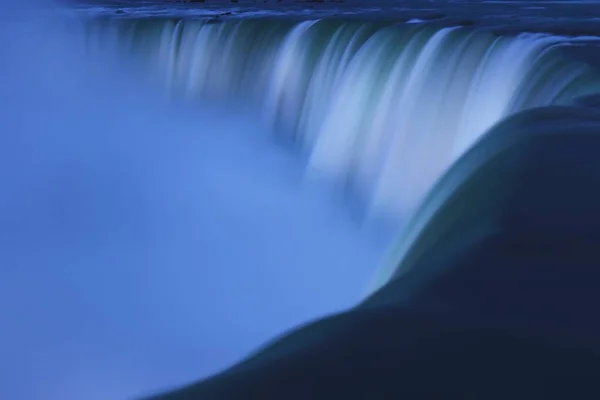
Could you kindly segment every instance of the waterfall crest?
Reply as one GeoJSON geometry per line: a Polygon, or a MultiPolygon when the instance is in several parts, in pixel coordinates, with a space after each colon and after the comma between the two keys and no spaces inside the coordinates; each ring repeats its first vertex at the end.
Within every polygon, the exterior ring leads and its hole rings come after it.
{"type": "Polygon", "coordinates": [[[135,19],[90,22],[88,38],[94,49],[110,46],[144,61],[175,95],[219,99],[252,105],[281,136],[301,149],[306,156],[310,173],[341,179],[344,189],[358,195],[369,213],[400,218],[411,212],[441,173],[495,123],[521,110],[553,104],[567,104],[575,97],[600,91],[598,75],[590,67],[561,57],[560,49],[580,39],[526,33],[507,37],[501,37],[460,27],[437,28],[422,24],[384,24],[315,20],[302,22],[249,20],[215,23],[205,20],[135,19]]]}

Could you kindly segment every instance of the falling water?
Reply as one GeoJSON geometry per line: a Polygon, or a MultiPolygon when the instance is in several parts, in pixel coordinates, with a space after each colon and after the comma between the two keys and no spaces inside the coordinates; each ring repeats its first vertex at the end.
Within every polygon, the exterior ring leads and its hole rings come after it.
{"type": "Polygon", "coordinates": [[[595,92],[600,88],[599,76],[585,65],[565,60],[559,49],[578,40],[540,34],[522,34],[504,38],[459,27],[433,28],[425,24],[389,25],[317,20],[298,22],[247,20],[212,23],[200,20],[123,20],[109,19],[90,24],[90,39],[110,46],[117,37],[125,54],[137,56],[146,65],[150,65],[171,91],[192,97],[233,100],[237,104],[252,104],[285,140],[291,141],[306,154],[310,174],[342,179],[344,189],[359,196],[371,214],[402,216],[410,212],[441,173],[492,125],[516,111],[544,105],[567,103],[575,96],[595,92]]]}
{"type": "Polygon", "coordinates": [[[109,42],[83,40],[78,19],[46,19],[19,13],[17,17],[6,12],[0,28],[0,85],[3,95],[0,101],[0,378],[0,399],[62,400],[129,399],[216,372],[234,362],[279,332],[321,315],[349,307],[359,299],[361,288],[379,260],[383,247],[356,226],[322,186],[302,181],[302,164],[272,144],[256,117],[201,100],[190,105],[172,101],[150,84],[141,71],[119,55],[118,31],[112,31],[109,42]],[[333,290],[340,275],[345,275],[344,284],[333,290]]]}

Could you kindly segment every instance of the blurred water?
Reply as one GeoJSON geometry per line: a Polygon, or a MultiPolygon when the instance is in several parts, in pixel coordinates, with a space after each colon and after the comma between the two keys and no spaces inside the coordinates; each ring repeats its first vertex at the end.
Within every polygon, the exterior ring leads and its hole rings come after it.
{"type": "Polygon", "coordinates": [[[275,127],[281,139],[296,146],[305,154],[310,173],[319,177],[326,176],[342,182],[347,193],[358,198],[369,217],[401,220],[411,213],[437,178],[487,130],[504,118],[521,110],[552,104],[566,104],[574,97],[600,90],[600,77],[587,66],[565,59],[559,50],[563,46],[594,39],[588,37],[570,38],[528,33],[502,37],[459,27],[440,28],[424,24],[361,23],[326,19],[301,21],[273,20],[202,20],[167,18],[103,18],[91,21],[87,27],[89,51],[109,49],[139,60],[176,96],[217,99],[252,105],[268,124],[275,127]]]}
{"type": "Polygon", "coordinates": [[[216,105],[173,103],[151,86],[146,86],[135,68],[117,59],[85,56],[83,36],[77,33],[78,22],[21,16],[12,19],[8,13],[0,29],[0,84],[2,92],[0,112],[0,398],[17,400],[124,399],[183,383],[207,375],[235,361],[272,336],[296,324],[354,304],[378,260],[384,243],[362,232],[331,195],[326,185],[303,183],[301,165],[269,142],[263,125],[254,118],[216,105]]]}

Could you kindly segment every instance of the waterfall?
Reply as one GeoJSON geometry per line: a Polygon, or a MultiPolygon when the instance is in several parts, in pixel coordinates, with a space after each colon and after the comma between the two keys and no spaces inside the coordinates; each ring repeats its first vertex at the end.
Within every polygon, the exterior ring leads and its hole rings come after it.
{"type": "MultiPolygon", "coordinates": [[[[4,13],[0,33],[3,55],[0,74],[4,95],[0,115],[0,188],[0,319],[5,323],[0,331],[0,399],[55,399],[132,398],[213,374],[286,329],[353,306],[393,238],[378,224],[357,224],[331,195],[331,187],[358,204],[365,221],[381,221],[404,234],[373,283],[375,289],[416,265],[415,260],[449,230],[443,205],[473,169],[481,165],[489,153],[481,152],[481,135],[513,140],[521,131],[511,131],[510,114],[544,105],[569,103],[576,97],[600,92],[599,74],[584,63],[568,58],[568,46],[590,39],[533,34],[502,36],[463,27],[441,27],[415,21],[409,24],[332,20],[301,20],[297,16],[257,19],[187,17],[180,19],[125,13],[108,17],[49,8],[31,15],[20,9],[4,13]]],[[[468,218],[478,218],[503,190],[494,176],[485,175],[487,187],[469,186],[486,200],[464,206],[468,218]]],[[[460,232],[467,240],[480,232],[460,232]]]]}
{"type": "Polygon", "coordinates": [[[102,32],[110,32],[104,44],[113,48],[115,36],[121,45],[119,50],[148,65],[174,95],[231,101],[236,106],[251,104],[280,137],[301,149],[307,160],[309,174],[341,179],[343,188],[362,200],[368,213],[392,217],[403,216],[410,212],[441,173],[495,123],[520,110],[552,104],[566,104],[574,97],[600,90],[598,75],[587,66],[564,58],[559,50],[579,39],[525,33],[513,36],[501,37],[460,27],[437,28],[422,24],[385,24],[314,20],[304,22],[248,20],[214,23],[204,20],[111,19],[89,23],[90,36],[96,44],[102,32]]]}

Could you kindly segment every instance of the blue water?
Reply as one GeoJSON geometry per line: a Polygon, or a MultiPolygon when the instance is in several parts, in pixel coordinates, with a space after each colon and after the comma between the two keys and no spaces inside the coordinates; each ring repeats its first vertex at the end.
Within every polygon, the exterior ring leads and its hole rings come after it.
{"type": "Polygon", "coordinates": [[[175,104],[135,75],[135,70],[118,60],[88,61],[80,50],[80,37],[49,19],[24,18],[18,22],[0,26],[2,100],[0,106],[0,332],[0,398],[18,400],[123,399],[146,394],[210,374],[234,362],[271,337],[292,326],[356,303],[387,245],[353,220],[326,184],[305,182],[299,161],[270,142],[267,130],[251,116],[212,104],[175,104]]]}

